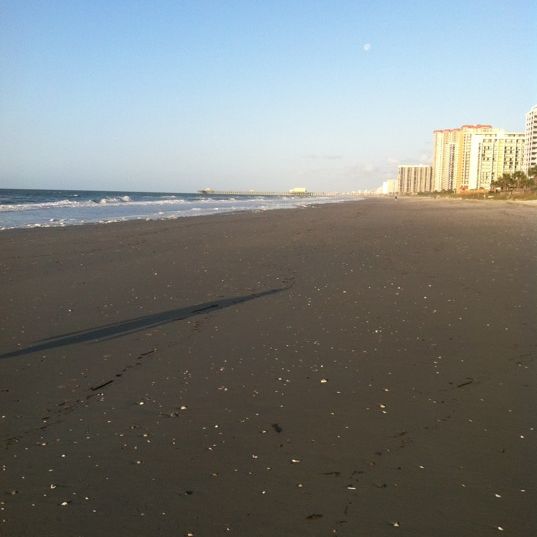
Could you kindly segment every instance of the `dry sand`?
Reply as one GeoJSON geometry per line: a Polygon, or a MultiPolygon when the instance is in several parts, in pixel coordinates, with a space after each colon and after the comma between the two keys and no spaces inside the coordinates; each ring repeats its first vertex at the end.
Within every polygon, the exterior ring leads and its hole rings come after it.
{"type": "Polygon", "coordinates": [[[178,220],[1,232],[0,239],[2,286],[0,384],[2,451],[0,534],[7,536],[281,536],[381,536],[470,537],[491,535],[532,536],[537,534],[537,359],[537,212],[534,207],[502,203],[393,200],[368,200],[335,206],[178,220]]]}

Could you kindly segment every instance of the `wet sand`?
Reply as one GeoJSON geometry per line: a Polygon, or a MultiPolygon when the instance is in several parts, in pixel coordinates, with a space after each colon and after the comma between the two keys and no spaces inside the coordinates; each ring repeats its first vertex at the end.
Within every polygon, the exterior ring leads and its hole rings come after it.
{"type": "Polygon", "coordinates": [[[8,536],[287,536],[379,536],[470,537],[492,535],[537,535],[537,376],[537,210],[533,207],[504,203],[372,199],[335,206],[198,218],[167,222],[143,222],[51,229],[0,232],[2,303],[0,315],[0,391],[2,451],[0,534],[8,536]]]}

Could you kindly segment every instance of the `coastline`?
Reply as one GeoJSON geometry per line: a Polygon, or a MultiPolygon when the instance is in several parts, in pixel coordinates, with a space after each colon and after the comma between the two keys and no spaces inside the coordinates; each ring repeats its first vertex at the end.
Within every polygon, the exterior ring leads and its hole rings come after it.
{"type": "MultiPolygon", "coordinates": [[[[42,229],[63,229],[73,227],[78,227],[137,223],[142,224],[150,222],[172,222],[186,218],[210,218],[222,216],[255,213],[263,213],[268,211],[299,210],[327,205],[353,203],[370,199],[378,201],[388,201],[393,200],[394,196],[367,197],[352,199],[342,199],[335,202],[315,202],[298,206],[261,208],[257,209],[242,209],[224,210],[220,212],[195,214],[183,214],[154,217],[142,217],[122,218],[109,220],[54,223],[35,224],[23,226],[7,227],[0,228],[0,232],[42,229]]],[[[446,201],[450,202],[459,201],[487,202],[517,204],[528,207],[537,206],[537,200],[507,199],[480,199],[460,197],[432,197],[410,196],[400,195],[397,199],[401,201],[427,201],[431,202],[446,201]]]]}
{"type": "Polygon", "coordinates": [[[348,200],[326,203],[313,203],[306,205],[295,207],[279,207],[263,209],[241,209],[218,212],[207,214],[198,214],[171,216],[158,218],[137,218],[118,220],[88,222],[60,225],[37,225],[26,227],[19,227],[1,228],[0,233],[11,232],[41,230],[55,230],[73,228],[83,229],[98,226],[103,226],[129,224],[137,224],[141,225],[153,223],[172,223],[180,221],[193,219],[197,220],[202,219],[225,218],[229,216],[256,214],[263,214],[269,212],[290,211],[299,211],[307,209],[316,208],[325,205],[337,205],[351,203],[355,203],[363,199],[357,199],[355,200],[348,200]]]}
{"type": "Polygon", "coordinates": [[[534,423],[535,392],[537,228],[533,214],[512,203],[453,205],[452,200],[420,200],[419,205],[402,198],[364,200],[304,208],[205,216],[184,219],[9,230],[0,233],[5,306],[0,314],[2,392],[5,493],[1,527],[6,535],[31,536],[44,527],[53,535],[297,535],[432,535],[443,537],[497,534],[499,525],[512,535],[529,535],[536,530],[537,471],[534,423]]]}
{"type": "Polygon", "coordinates": [[[314,205],[361,199],[356,196],[313,196],[269,195],[265,196],[255,195],[250,196],[225,194],[210,196],[192,193],[180,193],[174,194],[127,191],[88,191],[20,190],[0,189],[0,231],[8,229],[24,229],[62,227],[76,225],[133,221],[174,220],[179,218],[243,212],[251,212],[289,208],[297,208],[314,205]]]}

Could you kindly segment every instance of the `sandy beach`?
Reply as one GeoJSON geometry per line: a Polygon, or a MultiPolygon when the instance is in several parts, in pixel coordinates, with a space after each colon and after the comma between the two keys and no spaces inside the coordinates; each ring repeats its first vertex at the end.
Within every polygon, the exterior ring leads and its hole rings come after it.
{"type": "Polygon", "coordinates": [[[159,221],[1,232],[0,391],[2,450],[0,534],[11,537],[181,536],[416,536],[425,537],[528,536],[537,535],[537,330],[537,210],[535,206],[465,201],[369,199],[364,201],[288,210],[159,221]]]}

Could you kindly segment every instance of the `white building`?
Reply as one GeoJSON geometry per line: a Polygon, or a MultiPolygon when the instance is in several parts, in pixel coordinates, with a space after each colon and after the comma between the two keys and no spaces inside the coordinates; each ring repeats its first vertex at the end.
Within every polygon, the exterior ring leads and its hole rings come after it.
{"type": "Polygon", "coordinates": [[[397,185],[397,181],[392,179],[389,180],[385,181],[384,181],[382,185],[382,193],[385,194],[393,194],[397,192],[398,190],[397,185]]]}
{"type": "Polygon", "coordinates": [[[398,170],[397,191],[402,194],[407,193],[429,192],[432,191],[434,186],[432,182],[432,166],[428,165],[399,165],[398,170]]]}
{"type": "Polygon", "coordinates": [[[468,189],[490,188],[492,181],[498,180],[503,174],[510,174],[523,169],[524,157],[525,133],[507,132],[502,129],[495,129],[487,134],[473,134],[471,141],[469,169],[468,184],[468,189]]]}
{"type": "Polygon", "coordinates": [[[526,115],[525,145],[524,168],[526,172],[530,168],[537,165],[537,105],[534,105],[526,115]]]}

